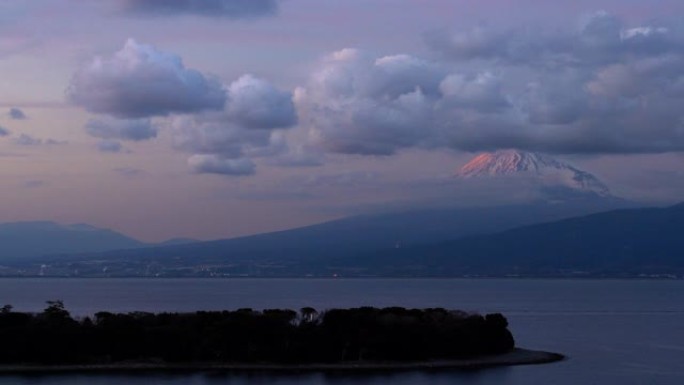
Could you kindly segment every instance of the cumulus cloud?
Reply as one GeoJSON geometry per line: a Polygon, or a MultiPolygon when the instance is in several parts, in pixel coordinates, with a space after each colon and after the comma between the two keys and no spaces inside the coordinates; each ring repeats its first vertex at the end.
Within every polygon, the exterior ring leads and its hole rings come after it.
{"type": "Polygon", "coordinates": [[[278,0],[175,0],[171,1],[167,0],[122,0],[123,9],[127,12],[134,14],[162,16],[171,15],[194,15],[214,17],[239,18],[250,18],[274,15],[278,10],[278,0]]]}
{"type": "Polygon", "coordinates": [[[186,68],[179,56],[161,51],[151,46],[138,43],[130,38],[121,50],[109,57],[97,57],[75,73],[67,90],[67,96],[69,100],[91,112],[106,114],[121,118],[137,118],[168,115],[172,113],[193,113],[209,109],[219,109],[223,107],[226,98],[225,91],[217,80],[206,76],[196,70],[186,68]]]}
{"type": "Polygon", "coordinates": [[[442,102],[446,104],[451,104],[456,108],[468,108],[483,112],[494,112],[509,107],[510,103],[502,92],[502,88],[501,79],[489,72],[483,72],[474,74],[449,74],[440,84],[440,89],[442,97],[442,102]]]}
{"type": "Polygon", "coordinates": [[[344,49],[324,58],[305,84],[295,90],[295,102],[303,125],[307,128],[310,143],[327,152],[369,155],[391,155],[403,149],[417,147],[428,148],[445,147],[459,150],[476,151],[516,148],[553,153],[654,153],[684,150],[684,112],[680,108],[684,95],[684,29],[665,25],[628,25],[604,11],[584,17],[577,30],[539,34],[531,28],[504,30],[481,27],[466,32],[438,33],[427,40],[442,55],[434,62],[403,54],[374,58],[357,50],[344,49]]]}
{"type": "Polygon", "coordinates": [[[11,119],[16,120],[23,120],[28,119],[26,115],[21,109],[12,107],[14,108],[9,109],[8,115],[11,119]]]}
{"type": "Polygon", "coordinates": [[[498,112],[510,104],[503,93],[498,76],[488,72],[457,72],[449,73],[440,66],[408,55],[396,55],[373,59],[356,50],[346,49],[331,55],[323,61],[320,69],[311,76],[306,86],[298,88],[295,92],[295,101],[303,123],[307,125],[311,142],[330,152],[352,154],[379,155],[390,155],[403,148],[418,147],[430,147],[444,144],[443,126],[457,120],[465,120],[477,116],[498,112]]]}
{"type": "Polygon", "coordinates": [[[192,155],[188,162],[192,170],[198,173],[214,173],[228,175],[250,175],[255,172],[256,166],[252,158],[273,157],[289,152],[289,148],[279,131],[296,125],[297,117],[290,93],[279,90],[264,80],[246,75],[229,85],[227,102],[223,111],[213,111],[190,115],[179,115],[171,117],[167,122],[173,137],[175,147],[192,155]]]}
{"type": "Polygon", "coordinates": [[[157,128],[153,126],[149,119],[92,119],[87,123],[85,127],[88,134],[94,137],[102,139],[113,139],[122,140],[139,141],[151,139],[157,137],[157,128]]]}
{"type": "Polygon", "coordinates": [[[394,153],[397,149],[414,146],[430,137],[432,100],[439,87],[440,71],[422,60],[406,55],[400,55],[380,58],[375,60],[356,50],[346,49],[334,53],[325,59],[320,70],[311,76],[306,86],[295,89],[295,100],[302,122],[307,125],[313,142],[330,152],[387,155],[394,153]]]}
{"type": "Polygon", "coordinates": [[[228,88],[229,99],[227,113],[230,120],[237,124],[247,128],[264,129],[284,128],[294,125],[297,120],[291,93],[279,90],[265,80],[256,78],[250,75],[246,75],[233,82],[228,88]]]}
{"type": "Polygon", "coordinates": [[[225,157],[234,158],[242,157],[247,152],[254,148],[267,147],[270,143],[271,132],[264,130],[250,130],[234,124],[223,114],[206,114],[199,116],[177,116],[170,121],[175,147],[186,152],[198,154],[219,154],[225,157]]]}

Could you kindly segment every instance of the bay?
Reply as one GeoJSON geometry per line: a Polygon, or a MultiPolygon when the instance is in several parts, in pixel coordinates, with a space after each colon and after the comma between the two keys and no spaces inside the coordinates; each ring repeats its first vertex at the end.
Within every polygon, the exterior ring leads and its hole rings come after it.
{"type": "Polygon", "coordinates": [[[667,384],[684,384],[684,280],[580,280],[514,279],[37,279],[0,279],[0,304],[12,304],[17,311],[41,311],[47,300],[61,299],[73,315],[88,315],[102,310],[118,312],[137,311],[184,311],[253,308],[300,308],[308,305],[320,310],[336,307],[375,306],[442,307],[485,313],[501,312],[508,318],[518,346],[559,352],[569,356],[564,362],[544,365],[508,367],[475,371],[419,372],[388,374],[339,375],[319,373],[291,375],[208,373],[177,375],[154,374],[142,375],[58,375],[0,376],[0,384],[208,384],[418,384],[667,384]]]}

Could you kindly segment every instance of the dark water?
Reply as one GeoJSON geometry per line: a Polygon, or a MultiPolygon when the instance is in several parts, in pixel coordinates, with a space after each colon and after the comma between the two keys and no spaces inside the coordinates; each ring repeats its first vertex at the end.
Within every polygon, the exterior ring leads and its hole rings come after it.
{"type": "Polygon", "coordinates": [[[565,362],[545,365],[512,367],[465,372],[412,373],[363,375],[328,375],[319,373],[283,376],[209,373],[193,375],[110,375],[10,376],[0,377],[0,384],[133,384],[266,384],[270,385],[301,384],[502,384],[684,384],[684,281],[616,280],[466,280],[381,280],[248,279],[225,280],[49,279],[0,279],[0,304],[13,304],[18,311],[40,311],[47,299],[62,299],[71,313],[85,315],[101,310],[116,311],[179,311],[233,309],[241,307],[266,308],[298,308],[312,306],[318,309],[367,305],[378,306],[443,307],[484,312],[501,312],[507,315],[518,346],[560,352],[570,356],[565,362]]]}

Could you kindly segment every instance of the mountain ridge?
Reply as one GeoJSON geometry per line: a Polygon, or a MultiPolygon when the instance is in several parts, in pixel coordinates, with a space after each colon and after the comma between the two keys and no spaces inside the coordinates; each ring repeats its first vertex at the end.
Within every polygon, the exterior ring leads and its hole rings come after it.
{"type": "Polygon", "coordinates": [[[306,275],[312,271],[308,266],[317,266],[352,255],[362,255],[371,251],[398,248],[450,240],[471,235],[492,233],[525,225],[571,217],[578,214],[602,211],[611,205],[624,202],[596,201],[591,205],[587,202],[580,204],[534,204],[494,207],[419,210],[352,217],[300,228],[236,238],[175,245],[160,245],[152,247],[91,253],[53,255],[33,261],[15,261],[17,266],[39,266],[43,264],[49,265],[55,274],[70,274],[77,269],[82,275],[87,268],[95,274],[100,274],[105,266],[109,275],[134,275],[159,274],[163,276],[215,274],[220,276],[231,275],[306,275]]]}
{"type": "Polygon", "coordinates": [[[421,266],[412,272],[427,275],[461,276],[466,275],[502,276],[507,275],[541,276],[655,276],[684,275],[684,237],[680,237],[680,230],[684,224],[684,203],[666,207],[621,209],[545,223],[535,224],[491,234],[480,235],[434,244],[417,246],[400,250],[386,250],[337,261],[340,266],[354,267],[358,272],[373,266],[384,274],[403,275],[408,274],[407,266],[421,266]]]}
{"type": "Polygon", "coordinates": [[[145,247],[145,243],[112,230],[97,227],[85,224],[62,224],[50,221],[20,221],[0,223],[0,242],[3,246],[0,250],[0,259],[19,258],[29,258],[58,253],[91,252],[102,251],[117,248],[132,248],[145,247]]]}

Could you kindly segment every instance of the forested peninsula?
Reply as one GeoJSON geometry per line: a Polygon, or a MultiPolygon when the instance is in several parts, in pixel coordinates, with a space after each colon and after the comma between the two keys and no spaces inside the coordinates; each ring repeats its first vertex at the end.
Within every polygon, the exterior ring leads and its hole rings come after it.
{"type": "Polygon", "coordinates": [[[420,309],[362,307],[349,309],[331,309],[319,312],[312,308],[304,308],[299,311],[276,309],[261,310],[241,309],[230,311],[200,311],[193,313],[153,313],[141,312],[121,313],[99,312],[89,317],[72,317],[61,301],[49,301],[46,309],[39,313],[15,312],[9,304],[0,310],[0,372],[24,371],[170,369],[317,369],[394,369],[490,366],[549,362],[562,359],[562,355],[516,349],[506,318],[499,313],[482,315],[438,308],[420,309]]]}

